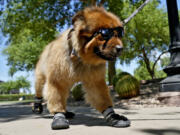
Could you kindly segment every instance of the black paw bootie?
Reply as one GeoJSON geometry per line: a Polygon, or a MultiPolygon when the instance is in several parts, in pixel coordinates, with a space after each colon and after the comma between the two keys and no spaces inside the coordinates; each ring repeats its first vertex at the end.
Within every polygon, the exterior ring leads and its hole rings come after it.
{"type": "Polygon", "coordinates": [[[75,113],[67,111],[64,113],[65,117],[65,118],[69,119],[73,119],[75,117],[75,113]]]}
{"type": "Polygon", "coordinates": [[[34,103],[32,107],[32,111],[37,114],[41,114],[43,111],[43,105],[42,107],[43,98],[39,98],[35,97],[35,99],[34,103]]]}
{"type": "Polygon", "coordinates": [[[54,130],[61,129],[65,129],[69,128],[69,121],[66,119],[64,114],[62,113],[56,113],[54,116],[53,121],[51,125],[51,128],[54,130]]]}
{"type": "Polygon", "coordinates": [[[122,116],[120,115],[115,113],[112,107],[109,108],[104,111],[102,112],[104,113],[102,113],[105,119],[108,124],[108,125],[119,128],[128,127],[129,127],[131,123],[130,120],[127,120],[129,119],[124,116],[122,116]]]}

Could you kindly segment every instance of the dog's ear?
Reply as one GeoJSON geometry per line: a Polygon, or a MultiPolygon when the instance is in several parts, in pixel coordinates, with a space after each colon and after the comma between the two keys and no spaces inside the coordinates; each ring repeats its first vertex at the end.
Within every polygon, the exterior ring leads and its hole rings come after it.
{"type": "Polygon", "coordinates": [[[84,13],[83,11],[80,11],[78,12],[73,16],[72,21],[73,26],[74,25],[76,21],[81,20],[81,21],[85,20],[84,13]]]}

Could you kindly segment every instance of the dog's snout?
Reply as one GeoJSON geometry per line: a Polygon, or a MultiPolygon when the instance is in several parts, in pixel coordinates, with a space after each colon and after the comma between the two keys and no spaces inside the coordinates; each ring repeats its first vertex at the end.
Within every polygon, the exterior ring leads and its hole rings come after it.
{"type": "Polygon", "coordinates": [[[117,45],[116,48],[117,53],[119,53],[123,51],[123,47],[121,45],[117,45]]]}

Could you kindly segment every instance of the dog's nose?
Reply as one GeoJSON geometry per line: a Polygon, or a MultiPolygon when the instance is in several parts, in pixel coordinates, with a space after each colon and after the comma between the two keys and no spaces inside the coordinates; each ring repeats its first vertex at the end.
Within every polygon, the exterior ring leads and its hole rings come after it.
{"type": "Polygon", "coordinates": [[[117,45],[116,48],[117,53],[119,53],[123,51],[123,47],[119,45],[117,45]]]}

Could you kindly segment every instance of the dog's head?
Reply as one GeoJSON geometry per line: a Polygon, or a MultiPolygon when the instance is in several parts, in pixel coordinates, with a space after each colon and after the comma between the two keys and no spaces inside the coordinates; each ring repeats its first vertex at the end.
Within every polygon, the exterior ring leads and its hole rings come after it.
{"type": "Polygon", "coordinates": [[[94,7],[90,8],[87,8],[83,10],[78,12],[73,18],[72,20],[77,37],[79,45],[78,46],[79,50],[78,51],[80,56],[85,62],[93,64],[98,64],[103,63],[107,60],[115,60],[121,53],[123,49],[122,38],[124,33],[123,26],[122,22],[118,19],[118,17],[111,13],[106,11],[102,8],[94,7]]]}

